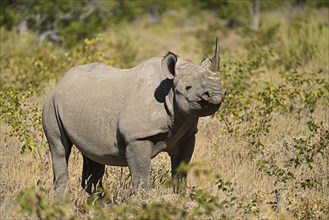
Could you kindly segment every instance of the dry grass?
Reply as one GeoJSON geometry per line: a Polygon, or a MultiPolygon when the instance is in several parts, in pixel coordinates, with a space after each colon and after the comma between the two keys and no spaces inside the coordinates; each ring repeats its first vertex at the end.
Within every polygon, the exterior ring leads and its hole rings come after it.
{"type": "MultiPolygon", "coordinates": [[[[257,197],[263,201],[274,201],[276,197],[271,193],[274,189],[273,178],[259,171],[256,164],[258,158],[251,159],[247,144],[240,138],[220,133],[223,126],[219,124],[217,119],[203,118],[200,123],[196,147],[192,162],[197,163],[199,168],[210,170],[213,175],[218,174],[225,180],[229,180],[233,183],[234,193],[239,199],[247,204],[257,197]]],[[[56,199],[52,190],[52,170],[48,150],[44,149],[40,152],[46,159],[41,161],[29,154],[20,155],[20,144],[13,137],[5,139],[1,138],[0,174],[1,178],[1,196],[0,215],[2,219],[32,218],[36,216],[26,216],[19,212],[20,209],[16,202],[17,195],[28,187],[34,186],[39,192],[41,187],[50,191],[46,193],[42,191],[44,196],[51,201],[56,199]],[[41,164],[37,168],[36,164],[41,164]]],[[[316,188],[302,191],[296,190],[299,195],[294,198],[304,200],[291,202],[297,209],[308,213],[309,206],[315,208],[313,217],[322,217],[327,216],[321,206],[317,208],[317,203],[321,205],[329,205],[328,175],[329,159],[328,155],[320,160],[321,168],[302,175],[307,176],[317,176],[322,182],[322,189],[316,188]]],[[[267,156],[274,156],[276,160],[283,161],[287,156],[282,148],[283,142],[293,136],[307,134],[307,129],[296,122],[278,116],[266,141],[270,145],[266,150],[267,156]]],[[[72,199],[67,211],[68,215],[74,215],[81,219],[92,217],[96,213],[90,212],[84,213],[80,206],[89,198],[80,186],[82,165],[82,159],[78,151],[74,150],[70,159],[69,172],[70,172],[69,193],[72,199]]],[[[177,195],[173,194],[171,189],[167,189],[159,183],[169,178],[170,160],[166,154],[159,154],[152,162],[152,181],[153,189],[147,198],[143,198],[145,202],[160,199],[168,202],[177,200],[177,195]]],[[[129,198],[131,184],[127,168],[107,167],[103,185],[111,192],[113,203],[120,204],[129,198]]],[[[190,189],[200,186],[224,198],[226,197],[214,186],[214,180],[205,176],[197,177],[190,173],[188,185],[190,189]]],[[[260,207],[262,218],[274,219],[279,218],[294,218],[283,206],[279,213],[274,212],[269,205],[263,204],[260,207]]],[[[235,208],[226,209],[227,214],[237,217],[235,208]]],[[[0,133],[5,134],[9,129],[2,123],[0,133]]],[[[222,214],[222,210],[218,210],[214,216],[222,214]]],[[[190,207],[197,206],[191,201],[190,207]]],[[[288,200],[282,202],[288,205],[288,200]]],[[[291,199],[288,196],[285,200],[291,199]]]]}

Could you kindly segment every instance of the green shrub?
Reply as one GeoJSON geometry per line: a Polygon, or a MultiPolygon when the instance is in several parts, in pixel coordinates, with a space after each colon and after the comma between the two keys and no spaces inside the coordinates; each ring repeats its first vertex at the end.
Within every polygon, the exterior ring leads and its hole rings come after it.
{"type": "Polygon", "coordinates": [[[56,199],[52,201],[48,200],[45,195],[47,192],[45,189],[41,188],[38,190],[33,187],[31,187],[20,193],[17,197],[17,202],[21,208],[20,212],[25,212],[29,215],[34,217],[35,215],[39,219],[74,219],[74,216],[70,216],[67,212],[67,207],[63,207],[64,203],[67,206],[69,200],[62,200],[56,199]]]}
{"type": "Polygon", "coordinates": [[[21,148],[21,153],[28,152],[36,152],[37,148],[44,147],[46,143],[43,133],[43,130],[41,120],[41,110],[38,104],[31,101],[31,97],[33,96],[34,91],[31,87],[31,89],[26,91],[22,90],[18,90],[0,91],[0,99],[2,100],[2,104],[0,110],[0,119],[11,127],[11,129],[9,133],[9,137],[14,136],[18,138],[20,142],[21,148]]]}
{"type": "Polygon", "coordinates": [[[318,166],[317,161],[322,160],[319,158],[327,158],[329,147],[329,131],[327,126],[322,121],[320,125],[310,121],[307,124],[310,131],[309,135],[305,137],[295,137],[288,141],[283,141],[283,146],[279,148],[282,149],[286,152],[280,152],[289,155],[282,164],[282,162],[278,162],[273,154],[266,154],[266,150],[264,150],[262,159],[258,160],[257,165],[259,170],[274,178],[273,179],[273,192],[275,196],[275,201],[271,201],[272,207],[275,210],[285,207],[293,213],[297,217],[307,218],[311,216],[318,218],[326,215],[325,208],[326,204],[323,197],[321,205],[317,204],[305,204],[309,210],[313,209],[316,211],[303,216],[299,213],[299,209],[295,209],[296,203],[300,203],[300,194],[295,194],[295,192],[300,190],[302,191],[314,189],[319,186],[324,187],[322,184],[328,184],[328,183],[320,181],[322,177],[318,175],[313,177],[302,176],[301,174],[314,169],[318,166]]]}

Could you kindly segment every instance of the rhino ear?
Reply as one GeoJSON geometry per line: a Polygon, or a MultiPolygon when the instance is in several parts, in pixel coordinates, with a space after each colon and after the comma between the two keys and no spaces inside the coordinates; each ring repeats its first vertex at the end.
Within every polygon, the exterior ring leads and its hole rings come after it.
{"type": "Polygon", "coordinates": [[[170,52],[168,52],[168,53],[164,58],[161,65],[162,69],[163,72],[168,79],[173,79],[175,76],[175,66],[177,61],[177,57],[174,53],[170,52]]]}
{"type": "Polygon", "coordinates": [[[210,69],[211,64],[211,60],[209,58],[205,58],[200,64],[204,70],[206,70],[210,69]]]}

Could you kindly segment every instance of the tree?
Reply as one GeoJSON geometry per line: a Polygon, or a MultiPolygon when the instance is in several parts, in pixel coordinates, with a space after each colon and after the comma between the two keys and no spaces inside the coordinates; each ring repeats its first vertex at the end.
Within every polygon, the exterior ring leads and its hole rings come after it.
{"type": "Polygon", "coordinates": [[[151,4],[151,1],[142,2],[136,1],[132,2],[125,0],[104,1],[90,0],[77,1],[75,0],[60,1],[50,0],[4,0],[1,4],[1,9],[0,26],[9,29],[15,28],[19,34],[23,34],[27,30],[31,30],[39,34],[39,38],[38,42],[41,43],[46,39],[59,43],[61,43],[65,46],[73,46],[82,39],[91,37],[101,31],[105,30],[111,23],[126,20],[132,19],[136,16],[148,10],[147,6],[151,4]]]}
{"type": "Polygon", "coordinates": [[[260,21],[260,1],[262,0],[253,0],[252,3],[253,3],[251,13],[251,25],[250,25],[253,30],[258,30],[260,21]]]}

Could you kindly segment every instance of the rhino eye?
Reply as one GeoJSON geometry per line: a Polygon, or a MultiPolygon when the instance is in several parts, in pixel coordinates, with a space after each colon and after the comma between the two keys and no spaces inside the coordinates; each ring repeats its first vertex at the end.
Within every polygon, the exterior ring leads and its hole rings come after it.
{"type": "Polygon", "coordinates": [[[185,87],[187,88],[185,88],[188,93],[191,89],[193,87],[189,85],[187,86],[185,87]]]}

